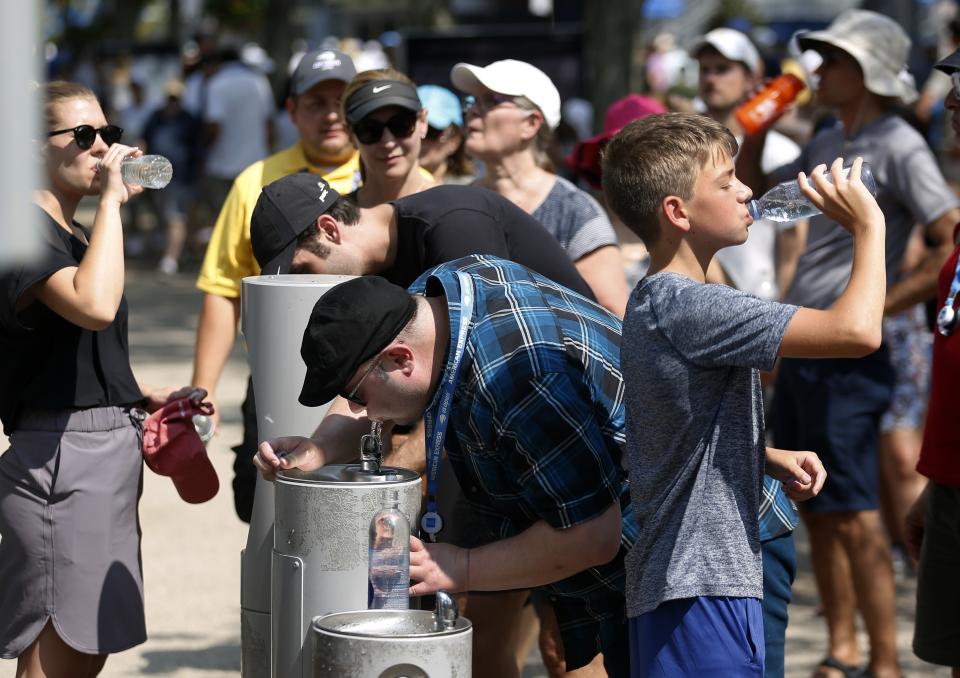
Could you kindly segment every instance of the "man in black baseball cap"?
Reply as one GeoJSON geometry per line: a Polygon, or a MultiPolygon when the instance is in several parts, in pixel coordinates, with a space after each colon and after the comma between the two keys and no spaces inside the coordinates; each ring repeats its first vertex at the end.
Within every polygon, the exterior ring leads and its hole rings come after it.
{"type": "Polygon", "coordinates": [[[264,187],[254,209],[251,224],[251,242],[254,254],[264,274],[275,275],[289,272],[299,236],[314,225],[320,215],[328,213],[337,202],[340,196],[326,181],[314,174],[302,172],[290,176],[264,187]]]}
{"type": "MultiPolygon", "coordinates": [[[[305,406],[316,407],[331,401],[342,389],[361,365],[379,353],[397,337],[414,315],[417,306],[412,296],[401,288],[377,276],[362,276],[336,286],[316,303],[305,330],[301,352],[307,371],[299,400],[305,406]]],[[[356,403],[356,396],[345,393],[352,400],[356,403]]]]}
{"type": "Polygon", "coordinates": [[[450,185],[440,186],[370,208],[361,208],[310,178],[292,174],[266,186],[259,199],[251,221],[251,236],[255,256],[265,274],[296,273],[352,275],[379,275],[404,288],[431,267],[470,254],[490,254],[514,261],[592,299],[592,292],[556,240],[538,221],[503,197],[486,189],[450,185]]]}
{"type": "MultiPolygon", "coordinates": [[[[625,598],[624,558],[638,533],[622,462],[624,421],[619,319],[596,304],[515,263],[493,257],[473,255],[445,263],[422,275],[408,290],[375,276],[358,277],[335,286],[316,301],[303,336],[301,355],[307,367],[299,402],[316,406],[340,393],[311,438],[285,437],[261,442],[254,462],[266,479],[289,469],[313,470],[325,464],[350,461],[360,438],[376,420],[388,426],[428,417],[432,475],[436,479],[441,463],[452,468],[481,529],[497,537],[484,545],[425,544],[411,537],[410,567],[411,595],[428,595],[442,588],[451,592],[512,590],[544,586],[546,603],[556,608],[568,671],[590,664],[600,652],[609,676],[629,676],[625,598]]],[[[443,483],[431,491],[431,502],[445,493],[443,483]]],[[[429,520],[424,529],[433,530],[438,522],[429,520]]]]}

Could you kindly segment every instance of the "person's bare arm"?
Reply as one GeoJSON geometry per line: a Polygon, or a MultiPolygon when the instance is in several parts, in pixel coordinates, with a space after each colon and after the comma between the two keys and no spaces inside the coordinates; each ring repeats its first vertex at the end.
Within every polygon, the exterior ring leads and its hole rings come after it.
{"type": "Polygon", "coordinates": [[[815,169],[811,178],[817,190],[812,190],[805,177],[800,174],[800,185],[804,195],[828,216],[852,233],[854,237],[853,265],[849,282],[838,300],[827,310],[799,308],[788,324],[778,354],[784,357],[860,357],[877,350],[881,341],[881,325],[886,288],[885,255],[885,220],[875,200],[859,179],[860,157],[855,161],[848,180],[841,176],[842,157],[832,164],[833,184],[828,183],[822,175],[822,166],[815,169]]]}
{"type": "MultiPolygon", "coordinates": [[[[361,436],[370,432],[371,422],[365,415],[365,410],[352,411],[349,402],[337,396],[311,438],[297,436],[283,437],[261,442],[253,461],[265,479],[272,480],[278,471],[297,468],[306,471],[311,471],[330,463],[345,463],[358,457],[361,436]]],[[[385,426],[385,435],[389,435],[389,427],[385,426]]]]}
{"type": "Polygon", "coordinates": [[[888,315],[900,312],[918,303],[924,302],[936,296],[938,275],[944,263],[949,257],[954,248],[953,239],[953,231],[960,219],[960,209],[953,208],[927,226],[925,234],[929,247],[917,266],[904,278],[891,286],[887,293],[884,311],[888,315]]]}
{"type": "Polygon", "coordinates": [[[388,450],[387,443],[389,436],[384,435],[384,464],[391,466],[410,469],[422,474],[426,472],[426,462],[425,443],[424,420],[420,419],[411,429],[408,433],[401,437],[396,435],[392,437],[392,445],[388,450]]]}
{"type": "Polygon", "coordinates": [[[100,174],[102,187],[87,249],[79,265],[60,269],[30,289],[21,302],[24,306],[37,299],[63,318],[80,327],[94,331],[105,329],[114,321],[123,294],[125,270],[120,206],[143,188],[124,184],[120,174],[120,164],[127,155],[141,155],[138,149],[115,143],[108,149],[101,162],[100,174]]]}
{"type": "Polygon", "coordinates": [[[795,501],[802,501],[817,496],[820,492],[826,480],[827,473],[817,454],[811,451],[795,451],[766,447],[765,460],[765,473],[771,477],[782,482],[786,494],[795,501]]]}
{"type": "Polygon", "coordinates": [[[215,409],[213,416],[215,423],[219,425],[219,409],[216,405],[217,401],[217,387],[223,370],[234,344],[240,312],[240,299],[205,293],[203,299],[198,321],[193,371],[191,384],[204,389],[209,393],[208,399],[214,403],[215,409]]]}
{"type": "Polygon", "coordinates": [[[627,289],[619,248],[614,245],[608,245],[599,248],[583,256],[575,262],[575,267],[593,292],[599,304],[621,318],[624,316],[629,293],[627,289]]]}
{"type": "Polygon", "coordinates": [[[492,591],[529,588],[555,582],[592,567],[609,563],[619,552],[621,532],[621,515],[619,503],[615,502],[597,517],[566,529],[556,529],[543,520],[538,521],[518,535],[472,549],[466,549],[442,543],[426,544],[411,536],[410,578],[418,582],[409,589],[411,596],[427,595],[442,589],[450,592],[467,591],[492,591]]]}

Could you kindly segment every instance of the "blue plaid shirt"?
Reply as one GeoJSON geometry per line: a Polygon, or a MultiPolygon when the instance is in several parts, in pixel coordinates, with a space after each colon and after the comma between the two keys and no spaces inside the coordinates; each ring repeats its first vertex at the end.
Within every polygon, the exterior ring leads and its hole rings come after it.
{"type": "Polygon", "coordinates": [[[759,536],[761,542],[767,541],[792,531],[798,523],[799,518],[792,502],[784,492],[782,483],[768,476],[764,476],[759,508],[759,536]]]}
{"type": "Polygon", "coordinates": [[[500,539],[516,535],[541,519],[561,530],[598,517],[614,502],[619,502],[622,515],[621,548],[609,564],[594,567],[545,587],[557,614],[569,669],[584,665],[611,643],[626,641],[624,557],[637,536],[625,468],[621,461],[625,440],[624,388],[619,363],[621,321],[594,303],[517,264],[489,256],[475,255],[437,266],[412,284],[410,292],[446,296],[451,327],[447,370],[459,329],[460,291],[456,270],[470,274],[475,286],[475,303],[459,380],[456,387],[445,446],[460,484],[473,509],[500,539]]]}

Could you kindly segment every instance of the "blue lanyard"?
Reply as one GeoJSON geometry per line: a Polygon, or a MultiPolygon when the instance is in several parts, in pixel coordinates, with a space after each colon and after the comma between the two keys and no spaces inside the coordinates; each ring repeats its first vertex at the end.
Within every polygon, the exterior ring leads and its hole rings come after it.
{"type": "Polygon", "coordinates": [[[955,272],[949,291],[947,299],[945,301],[944,305],[952,307],[959,291],[960,293],[960,258],[959,256],[955,266],[955,272]]]}
{"type": "Polygon", "coordinates": [[[436,541],[436,536],[443,527],[443,521],[437,510],[437,498],[442,452],[454,393],[458,379],[474,305],[474,289],[472,279],[465,273],[458,270],[457,275],[460,282],[460,321],[457,341],[450,365],[445,372],[437,405],[426,412],[424,416],[426,444],[427,498],[427,509],[421,519],[421,527],[432,543],[436,541]]]}
{"type": "Polygon", "coordinates": [[[957,323],[957,313],[954,307],[955,300],[957,295],[960,290],[960,257],[956,263],[953,279],[949,291],[948,296],[938,314],[937,319],[937,328],[940,334],[945,337],[951,335],[957,323]]]}

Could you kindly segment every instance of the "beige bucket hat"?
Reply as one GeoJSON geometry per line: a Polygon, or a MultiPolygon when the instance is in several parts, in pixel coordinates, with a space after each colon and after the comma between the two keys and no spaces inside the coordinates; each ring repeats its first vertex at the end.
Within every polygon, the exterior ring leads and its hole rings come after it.
{"type": "Polygon", "coordinates": [[[859,63],[864,75],[864,83],[867,90],[881,96],[898,97],[908,104],[918,98],[915,83],[906,66],[912,40],[896,22],[885,16],[871,11],[852,9],[843,12],[824,30],[805,33],[798,37],[800,48],[817,50],[818,45],[826,44],[831,45],[851,55],[859,63]]]}

